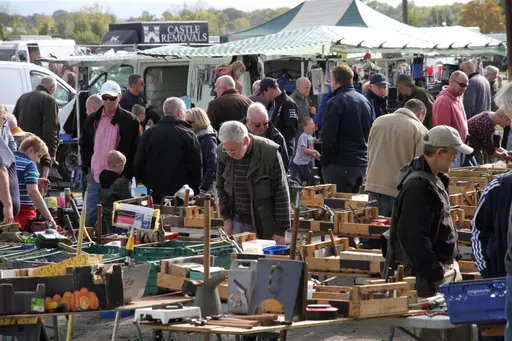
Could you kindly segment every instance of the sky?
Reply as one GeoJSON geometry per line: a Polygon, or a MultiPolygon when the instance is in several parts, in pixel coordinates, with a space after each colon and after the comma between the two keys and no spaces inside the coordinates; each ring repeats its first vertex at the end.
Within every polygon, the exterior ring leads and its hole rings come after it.
{"type": "MultiPolygon", "coordinates": [[[[132,16],[139,16],[142,11],[146,10],[153,14],[159,15],[167,9],[180,6],[186,3],[193,5],[198,2],[181,0],[106,0],[97,2],[107,8],[119,18],[128,18],[132,16]]],[[[88,6],[92,4],[97,1],[72,0],[18,0],[10,1],[0,0],[0,10],[7,8],[8,12],[11,14],[17,13],[23,15],[31,15],[37,13],[51,14],[59,9],[69,11],[77,10],[84,6],[88,6]]],[[[207,8],[212,7],[221,9],[231,7],[246,11],[265,8],[288,7],[293,7],[304,1],[302,0],[260,0],[256,1],[238,0],[200,0],[201,4],[207,8]]],[[[470,0],[414,0],[415,4],[419,6],[428,6],[443,5],[458,2],[467,2],[470,0]]],[[[402,2],[400,0],[379,0],[394,6],[402,2]]],[[[320,0],[307,0],[310,1],[322,1],[320,0]]]]}

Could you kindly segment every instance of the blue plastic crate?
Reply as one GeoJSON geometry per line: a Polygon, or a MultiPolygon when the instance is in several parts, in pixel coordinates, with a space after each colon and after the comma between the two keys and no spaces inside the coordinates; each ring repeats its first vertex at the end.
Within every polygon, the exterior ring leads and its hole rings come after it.
{"type": "MultiPolygon", "coordinates": [[[[100,312],[99,316],[101,320],[102,319],[114,319],[116,314],[116,312],[100,312]]],[[[127,310],[125,311],[121,311],[120,313],[120,317],[123,318],[131,316],[135,315],[134,314],[134,310],[127,310]]]]}
{"type": "Polygon", "coordinates": [[[455,325],[460,324],[484,324],[504,322],[506,319],[505,311],[506,299],[506,278],[493,278],[494,279],[464,281],[449,283],[441,285],[440,290],[444,294],[451,323],[455,325]]]}

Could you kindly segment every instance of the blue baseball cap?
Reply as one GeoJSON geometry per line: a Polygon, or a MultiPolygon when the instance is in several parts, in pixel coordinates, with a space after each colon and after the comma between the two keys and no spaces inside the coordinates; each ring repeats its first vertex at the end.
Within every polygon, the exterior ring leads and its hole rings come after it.
{"type": "Polygon", "coordinates": [[[370,84],[379,85],[388,85],[389,83],[387,80],[386,76],[382,75],[384,74],[377,73],[372,76],[370,80],[370,84]]]}
{"type": "Polygon", "coordinates": [[[278,87],[277,80],[273,78],[269,77],[267,77],[262,80],[261,81],[259,87],[259,94],[261,95],[262,93],[270,88],[276,88],[278,87]]]}

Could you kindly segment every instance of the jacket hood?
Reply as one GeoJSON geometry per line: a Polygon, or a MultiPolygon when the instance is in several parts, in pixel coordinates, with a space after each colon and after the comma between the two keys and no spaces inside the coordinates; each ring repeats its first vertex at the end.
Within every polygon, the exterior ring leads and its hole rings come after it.
{"type": "Polygon", "coordinates": [[[205,129],[201,130],[196,133],[196,136],[199,138],[207,136],[216,136],[217,134],[216,132],[211,125],[205,129]]]}
{"type": "Polygon", "coordinates": [[[100,177],[100,184],[102,188],[109,188],[116,180],[120,178],[120,175],[115,172],[109,170],[105,170],[101,172],[100,177]]]}
{"type": "MultiPolygon", "coordinates": [[[[425,159],[423,155],[422,155],[412,160],[410,164],[402,168],[399,172],[397,178],[397,189],[400,191],[402,188],[407,177],[416,171],[421,171],[429,173],[432,173],[430,166],[425,159]]],[[[441,181],[447,191],[450,181],[448,175],[444,173],[438,173],[437,176],[441,181]]]]}
{"type": "Polygon", "coordinates": [[[421,121],[417,118],[417,117],[411,110],[404,108],[400,108],[394,112],[396,113],[394,114],[402,114],[406,116],[419,122],[421,121]]]}

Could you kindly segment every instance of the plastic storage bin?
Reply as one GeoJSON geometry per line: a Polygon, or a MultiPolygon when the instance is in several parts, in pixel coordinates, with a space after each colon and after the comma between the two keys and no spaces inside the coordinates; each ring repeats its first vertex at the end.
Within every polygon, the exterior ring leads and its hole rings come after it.
{"type": "Polygon", "coordinates": [[[484,280],[464,281],[444,284],[439,288],[445,297],[451,324],[486,324],[504,322],[506,319],[505,311],[506,297],[506,278],[494,278],[484,280]]]}
{"type": "Polygon", "coordinates": [[[269,247],[263,249],[263,253],[265,254],[272,255],[288,255],[290,254],[290,250],[289,246],[283,245],[278,245],[269,247]]]}
{"type": "Polygon", "coordinates": [[[259,254],[263,254],[263,249],[268,247],[275,246],[276,242],[272,240],[265,240],[258,239],[254,240],[248,241],[242,243],[242,248],[244,252],[244,253],[259,254]]]}

